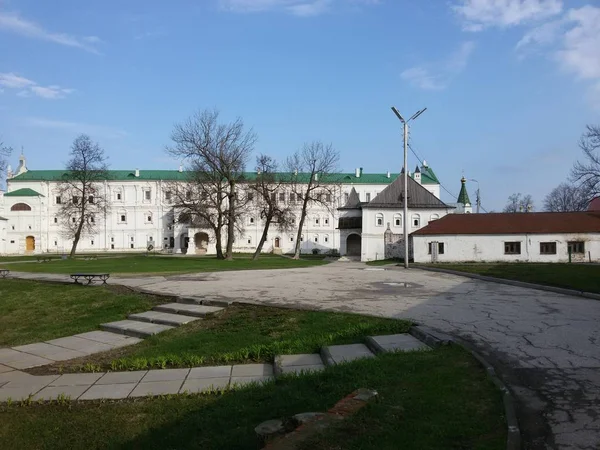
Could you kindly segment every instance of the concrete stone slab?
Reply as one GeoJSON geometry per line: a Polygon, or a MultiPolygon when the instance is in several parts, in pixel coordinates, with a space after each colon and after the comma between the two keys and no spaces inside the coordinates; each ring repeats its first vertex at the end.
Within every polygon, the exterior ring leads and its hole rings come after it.
{"type": "Polygon", "coordinates": [[[6,365],[15,369],[20,370],[40,366],[51,364],[55,362],[54,360],[48,359],[34,355],[30,355],[26,353],[21,353],[21,358],[17,360],[8,361],[4,363],[6,365]]]}
{"type": "Polygon", "coordinates": [[[209,391],[217,389],[224,389],[228,387],[230,379],[229,377],[221,377],[219,378],[211,378],[193,379],[189,379],[185,382],[181,388],[180,393],[196,393],[209,391]]]}
{"type": "Polygon", "coordinates": [[[110,350],[113,348],[111,345],[90,340],[74,336],[67,337],[46,341],[46,343],[64,348],[66,349],[73,350],[86,354],[91,354],[110,350]]]}
{"type": "Polygon", "coordinates": [[[82,338],[106,344],[113,345],[121,344],[128,341],[137,339],[137,343],[142,340],[135,338],[116,333],[105,331],[93,331],[75,335],[74,337],[82,338]]]}
{"type": "Polygon", "coordinates": [[[232,377],[230,383],[232,387],[241,387],[250,384],[255,383],[262,384],[271,380],[275,377],[271,376],[243,376],[241,377],[232,377]]]}
{"type": "Polygon", "coordinates": [[[8,348],[0,348],[0,363],[4,363],[15,360],[21,358],[21,352],[8,348]]]}
{"type": "Polygon", "coordinates": [[[43,342],[37,343],[14,347],[12,348],[15,350],[33,355],[55,361],[61,361],[75,358],[85,356],[85,353],[83,353],[43,342]]]}
{"type": "Polygon", "coordinates": [[[219,307],[210,306],[194,304],[176,303],[168,303],[170,304],[160,305],[153,308],[156,311],[160,311],[175,314],[183,314],[191,316],[200,317],[205,317],[210,315],[215,314],[223,310],[223,308],[219,307]]]}
{"type": "Polygon", "coordinates": [[[431,348],[411,335],[407,334],[394,334],[396,335],[374,336],[369,337],[376,345],[376,346],[384,351],[404,351],[427,350],[431,348]]]}
{"type": "Polygon", "coordinates": [[[212,366],[210,367],[200,367],[192,368],[187,378],[188,380],[193,379],[200,379],[229,377],[231,377],[232,366],[212,366]]]}
{"type": "Polygon", "coordinates": [[[129,315],[128,318],[132,320],[153,323],[177,327],[199,319],[195,317],[158,311],[148,311],[129,315]]]}
{"type": "Polygon", "coordinates": [[[147,337],[175,328],[171,326],[157,324],[146,322],[141,322],[133,320],[124,320],[103,324],[99,326],[104,330],[136,337],[147,337]]]}
{"type": "Polygon", "coordinates": [[[365,344],[351,344],[349,345],[339,345],[324,347],[325,352],[328,352],[335,364],[352,361],[357,359],[366,358],[371,358],[375,356],[368,348],[365,344]]]}
{"type": "Polygon", "coordinates": [[[43,386],[39,386],[37,390],[33,391],[28,387],[12,387],[12,388],[4,386],[5,387],[0,388],[0,402],[5,402],[9,400],[14,401],[18,401],[26,399],[31,395],[33,395],[43,388],[43,386]]]}
{"type": "Polygon", "coordinates": [[[61,376],[59,375],[35,376],[30,375],[26,377],[19,377],[9,381],[9,382],[4,386],[8,388],[27,387],[33,390],[38,390],[50,384],[56,380],[61,376]]]}
{"type": "Polygon", "coordinates": [[[12,368],[4,365],[2,364],[0,364],[0,374],[2,374],[8,372],[9,372],[16,370],[12,368]]]}
{"type": "Polygon", "coordinates": [[[185,380],[191,369],[165,369],[163,370],[151,370],[143,377],[141,381],[142,383],[164,381],[185,380]]]}
{"type": "Polygon", "coordinates": [[[320,354],[297,354],[295,355],[280,355],[276,356],[276,360],[278,364],[282,367],[295,366],[318,365],[323,365],[322,359],[320,354]]]}
{"type": "Polygon", "coordinates": [[[244,364],[242,365],[234,365],[232,370],[231,377],[254,377],[273,376],[273,366],[270,364],[244,364]]]}
{"type": "Polygon", "coordinates": [[[156,395],[175,394],[179,393],[179,391],[183,383],[183,380],[177,380],[173,381],[166,381],[144,382],[138,384],[133,390],[128,397],[140,397],[150,395],[156,395]]]}
{"type": "Polygon", "coordinates": [[[96,385],[113,384],[122,384],[137,383],[146,375],[148,371],[132,371],[130,372],[117,372],[107,373],[101,378],[96,382],[96,385]]]}
{"type": "Polygon", "coordinates": [[[27,378],[32,378],[33,376],[25,372],[19,371],[14,369],[10,372],[5,372],[1,374],[0,375],[0,382],[3,382],[19,380],[23,380],[27,378]]]}
{"type": "Polygon", "coordinates": [[[90,388],[90,384],[85,386],[50,386],[46,387],[33,396],[33,400],[53,400],[63,396],[68,398],[71,400],[75,400],[79,398],[82,394],[90,388]]]}
{"type": "Polygon", "coordinates": [[[127,398],[136,386],[138,383],[123,383],[119,384],[103,384],[101,385],[97,384],[90,387],[79,399],[80,400],[112,399],[120,399],[127,398]]]}
{"type": "Polygon", "coordinates": [[[306,373],[317,372],[325,369],[325,366],[322,362],[321,364],[309,365],[285,366],[281,367],[281,373],[284,374],[292,373],[301,374],[306,373]]]}
{"type": "Polygon", "coordinates": [[[70,386],[89,385],[93,384],[105,374],[103,373],[76,373],[74,374],[66,374],[62,375],[48,385],[52,386],[70,386]]]}

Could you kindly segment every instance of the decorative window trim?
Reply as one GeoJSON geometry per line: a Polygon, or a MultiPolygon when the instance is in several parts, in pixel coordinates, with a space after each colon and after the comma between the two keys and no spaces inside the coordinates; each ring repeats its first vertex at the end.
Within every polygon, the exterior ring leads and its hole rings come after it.
{"type": "Polygon", "coordinates": [[[382,213],[377,213],[375,217],[375,226],[379,227],[383,227],[384,225],[384,214],[382,213]]]}

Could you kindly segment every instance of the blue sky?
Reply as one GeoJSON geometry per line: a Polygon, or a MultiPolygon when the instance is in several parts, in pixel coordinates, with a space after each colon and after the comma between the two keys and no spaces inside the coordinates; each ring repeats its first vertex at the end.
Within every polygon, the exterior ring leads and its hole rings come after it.
{"type": "MultiPolygon", "coordinates": [[[[462,175],[479,180],[484,208],[500,210],[511,192],[531,193],[540,207],[544,194],[567,177],[573,161],[580,157],[577,142],[587,123],[600,123],[600,0],[188,0],[156,1],[0,0],[0,137],[16,150],[11,161],[15,166],[19,148],[24,147],[30,169],[62,168],[74,137],[85,132],[103,146],[114,169],[177,168],[164,152],[173,125],[199,109],[218,107],[225,121],[240,116],[258,135],[257,151],[283,159],[307,141],[318,139],[331,144],[341,152],[341,169],[349,171],[362,166],[366,172],[399,171],[402,163],[402,127],[389,108],[394,105],[406,116],[426,106],[428,110],[411,126],[411,145],[434,169],[447,189],[457,195],[462,175]]],[[[475,182],[468,187],[474,201],[475,182]]],[[[410,154],[411,170],[418,160],[410,154]]],[[[454,201],[445,192],[443,200],[454,201]]]]}

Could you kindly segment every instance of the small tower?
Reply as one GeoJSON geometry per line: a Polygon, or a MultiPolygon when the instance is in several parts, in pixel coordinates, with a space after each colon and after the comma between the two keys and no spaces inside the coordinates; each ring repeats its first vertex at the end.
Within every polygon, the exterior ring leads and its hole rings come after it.
{"type": "Polygon", "coordinates": [[[422,184],[421,179],[421,172],[419,167],[418,164],[415,170],[413,178],[418,184],[422,184]]]}
{"type": "Polygon", "coordinates": [[[457,206],[456,213],[465,213],[467,214],[472,213],[472,209],[471,204],[468,193],[466,187],[466,180],[464,176],[461,179],[461,189],[459,194],[457,200],[458,205],[457,206]]]}
{"type": "Polygon", "coordinates": [[[19,165],[17,169],[15,174],[12,174],[15,176],[20,175],[23,173],[27,172],[26,161],[26,159],[23,153],[22,152],[19,158],[19,165]]]}

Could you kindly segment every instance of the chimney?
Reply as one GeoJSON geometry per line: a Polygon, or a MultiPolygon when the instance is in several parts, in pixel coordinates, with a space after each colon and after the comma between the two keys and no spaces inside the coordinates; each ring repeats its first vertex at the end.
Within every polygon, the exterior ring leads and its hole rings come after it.
{"type": "Polygon", "coordinates": [[[361,170],[360,168],[356,168],[355,171],[355,176],[356,178],[360,178],[361,174],[361,170]]]}
{"type": "Polygon", "coordinates": [[[386,178],[391,178],[391,174],[389,170],[388,169],[386,176],[388,177],[386,178]]]}
{"type": "Polygon", "coordinates": [[[361,177],[363,173],[363,169],[361,166],[360,168],[360,175],[361,177]]]}
{"type": "Polygon", "coordinates": [[[140,176],[140,172],[139,169],[136,168],[135,171],[135,176],[136,178],[140,176]]]}

